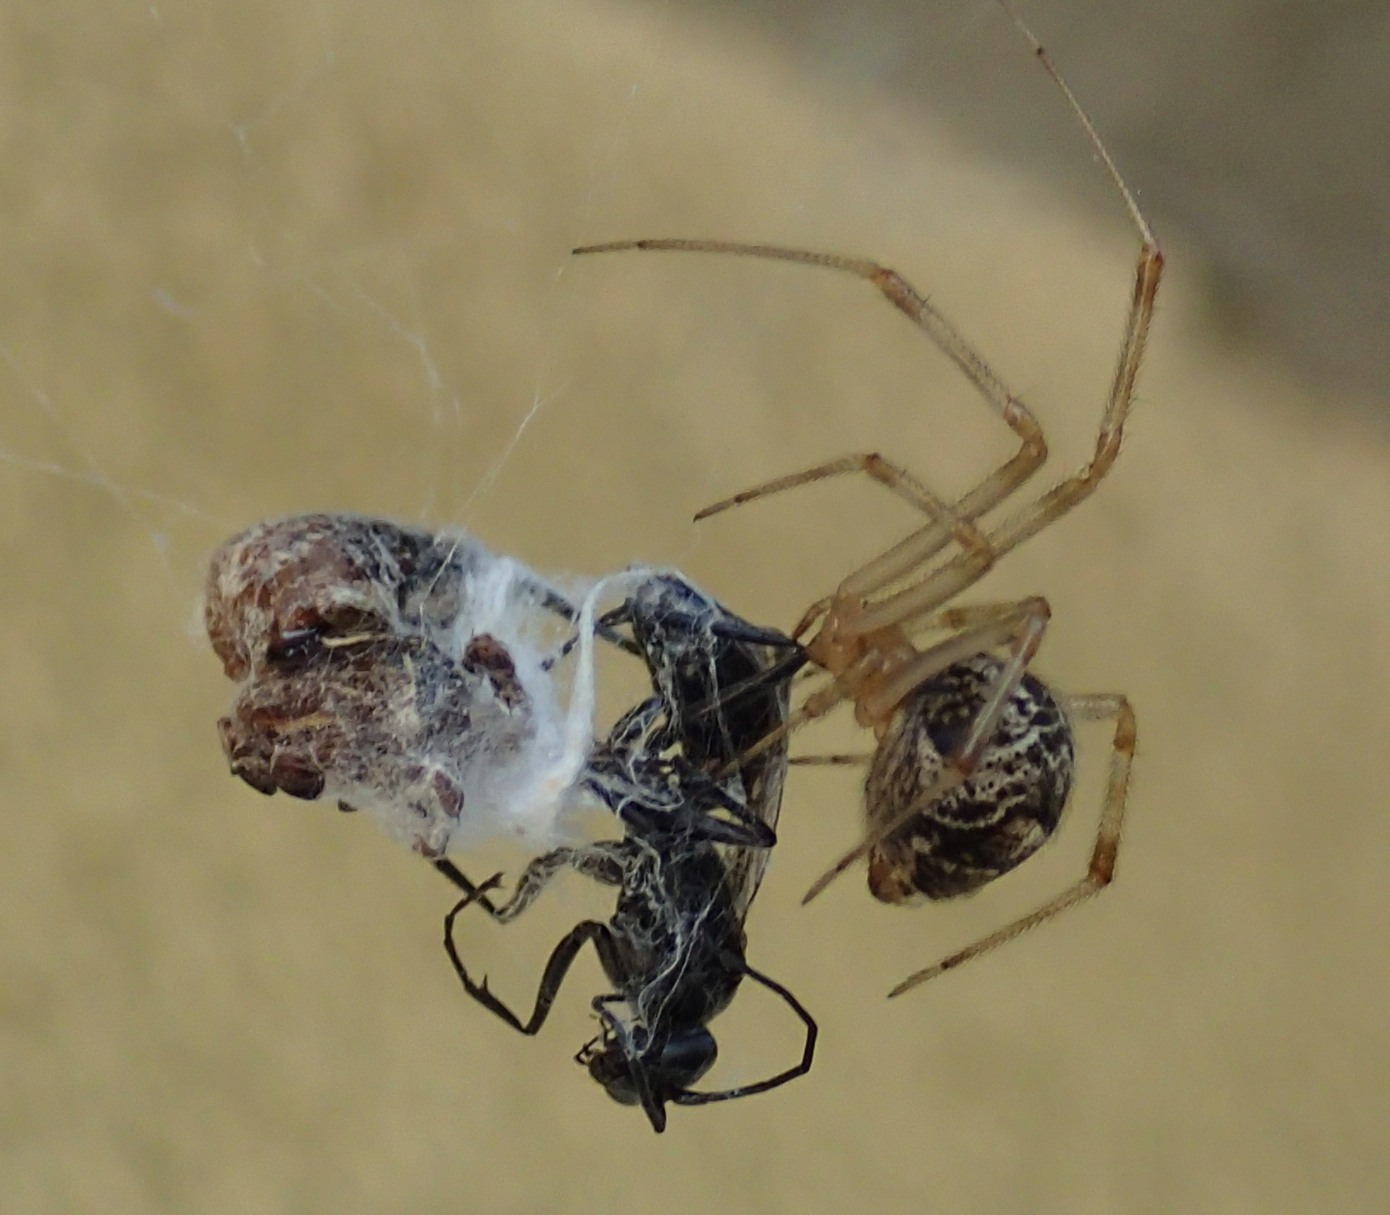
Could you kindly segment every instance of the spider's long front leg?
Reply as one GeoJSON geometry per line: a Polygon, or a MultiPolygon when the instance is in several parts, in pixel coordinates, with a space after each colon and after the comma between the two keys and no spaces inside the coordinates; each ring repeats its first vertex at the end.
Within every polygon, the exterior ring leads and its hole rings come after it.
{"type": "MultiPolygon", "coordinates": [[[[1010,8],[1001,4],[1033,49],[1036,58],[1060,90],[1120,198],[1140,242],[1133,291],[1093,458],[1080,470],[1006,520],[997,530],[973,537],[969,548],[915,585],[860,612],[858,605],[929,562],[947,543],[938,521],[910,536],[845,579],[831,602],[813,605],[809,619],[834,606],[846,607],[849,620],[835,622],[846,643],[936,610],[980,578],[997,559],[1057,519],[1091,494],[1116,459],[1143,356],[1164,260],[1153,231],[1092,122],[1044,47],[1010,8]]],[[[631,249],[718,253],[819,266],[866,280],[918,326],[970,381],[1021,440],[1018,452],[934,519],[949,518],[951,534],[966,534],[972,523],[1004,502],[1046,459],[1046,446],[1036,420],[956,327],[898,272],[871,260],[769,245],[707,240],[664,239],[620,242],[585,247],[575,252],[601,252],[631,249]]],[[[841,461],[773,482],[719,504],[719,508],[840,471],[841,461]]],[[[828,650],[835,639],[818,638],[828,650]]]]}
{"type": "Polygon", "coordinates": [[[835,597],[850,601],[860,599],[921,567],[956,537],[965,550],[963,555],[982,574],[993,562],[989,544],[972,522],[1008,497],[1046,460],[1047,449],[1040,425],[1023,402],[1011,394],[989,364],[944,315],[896,271],[871,260],[772,245],[711,240],[649,239],[586,246],[573,250],[577,254],[633,250],[713,253],[780,261],[825,268],[865,280],[908,317],[954,363],[1019,439],[1019,450],[951,506],[905,470],[875,453],[852,455],[762,484],[700,511],[698,519],[745,502],[823,478],[858,471],[867,473],[928,515],[932,523],[909,536],[844,580],[835,597]]]}
{"type": "MultiPolygon", "coordinates": [[[[802,471],[773,479],[704,508],[695,515],[696,522],[736,506],[820,480],[855,473],[865,474],[926,515],[932,522],[904,539],[843,581],[834,598],[853,599],[878,586],[888,584],[928,560],[953,540],[984,569],[994,560],[986,537],[967,515],[946,502],[907,469],[875,452],[851,454],[802,471]]],[[[804,616],[793,635],[799,635],[809,623],[804,616]]]]}
{"type": "MultiPolygon", "coordinates": [[[[1145,239],[1135,273],[1135,283],[1121,348],[1093,457],[1075,473],[986,533],[986,541],[996,561],[1054,522],[1091,495],[1116,461],[1145,345],[1163,265],[1163,255],[1144,224],[1145,239]]],[[[855,616],[845,631],[868,632],[895,624],[901,625],[936,610],[975,583],[985,571],[971,553],[964,553],[946,562],[914,585],[880,601],[855,616]]]]}
{"type": "Polygon", "coordinates": [[[1115,724],[1110,765],[1100,821],[1086,874],[1077,883],[1035,910],[927,968],[910,975],[889,992],[892,998],[1003,944],[1046,921],[1107,886],[1113,879],[1121,836],[1131,765],[1136,743],[1136,719],[1127,698],[1121,694],[1094,694],[1063,698],[1069,715],[1076,720],[1114,720],[1115,724]]]}
{"type": "MultiPolygon", "coordinates": [[[[1092,122],[1051,57],[1024,22],[1001,0],[1002,6],[1031,46],[1040,64],[1057,85],[1125,207],[1131,226],[1140,239],[1133,289],[1116,364],[1093,457],[1081,469],[1004,522],[987,537],[997,559],[1057,519],[1091,494],[1116,460],[1144,353],[1165,259],[1151,227],[1092,122]]],[[[883,602],[855,622],[856,629],[868,631],[936,610],[976,581],[984,571],[972,569],[966,553],[930,575],[921,584],[883,602]]],[[[979,516],[968,496],[955,504],[955,512],[969,519],[979,516]]],[[[910,314],[916,302],[907,294],[895,304],[910,314]]],[[[982,493],[984,502],[991,497],[988,479],[971,494],[982,493]]],[[[996,496],[985,511],[1004,500],[996,496]]],[[[914,296],[910,284],[901,284],[914,296]]]]}

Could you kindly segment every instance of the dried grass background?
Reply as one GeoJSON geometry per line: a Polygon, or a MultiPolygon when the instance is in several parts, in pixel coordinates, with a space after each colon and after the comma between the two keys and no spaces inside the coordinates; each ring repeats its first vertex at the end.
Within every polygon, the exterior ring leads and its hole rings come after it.
{"type": "MultiPolygon", "coordinates": [[[[789,788],[776,860],[750,922],[750,957],[818,1013],[823,1043],[813,1076],[774,1095],[674,1116],[661,1140],[571,1064],[602,977],[584,962],[540,1038],[522,1040],[464,999],[438,945],[449,890],[361,823],[281,798],[265,801],[227,776],[212,727],[230,691],[194,624],[204,554],[247,521],[333,507],[462,526],[540,569],[600,572],[640,559],[677,565],[749,618],[782,624],[911,520],[865,484],[827,485],[694,527],[693,510],[748,483],[849,450],[881,448],[947,491],[964,488],[1010,449],[1007,435],[917,334],[858,284],[788,268],[703,258],[568,259],[579,242],[664,233],[763,238],[882,257],[932,293],[1045,419],[1059,471],[1089,451],[1128,295],[1135,243],[1059,99],[991,6],[940,7],[922,68],[987,62],[988,81],[930,109],[895,77],[879,80],[764,13],[607,3],[207,4],[195,6],[8,6],[0,15],[0,460],[0,1208],[7,1212],[866,1210],[1065,1212],[1381,1210],[1385,1191],[1390,830],[1378,757],[1389,734],[1390,458],[1374,376],[1337,388],[1260,326],[1232,325],[1200,196],[1179,174],[1148,175],[1135,110],[1116,115],[1171,261],[1138,408],[1120,464],[1097,498],[1008,560],[978,595],[1048,594],[1055,614],[1039,668],[1062,687],[1129,692],[1140,714],[1140,754],[1118,884],[1100,900],[993,957],[890,1004],[890,984],[1071,879],[1087,853],[1106,738],[1085,736],[1087,775],[1058,844],[1022,873],[962,905],[905,912],[876,906],[854,876],[802,910],[800,891],[857,829],[854,775],[801,771],[789,788]],[[982,133],[1021,110],[1034,126],[1026,155],[1000,155],[982,133]]],[[[1116,80],[1155,78],[1143,45],[1174,45],[1181,10],[1132,6],[1105,26],[1039,2],[1025,9],[1106,130],[1116,80]]],[[[460,945],[520,1003],[559,933],[605,903],[574,881],[511,929],[471,923],[460,945]]],[[[784,1011],[750,993],[718,1023],[725,1080],[765,1075],[799,1048],[784,1011]]],[[[1310,4],[1208,34],[1233,75],[1310,4]]],[[[1371,189],[1344,202],[1346,242],[1382,207],[1371,189]]],[[[1328,183],[1300,167],[1283,180],[1319,199],[1328,183]]],[[[1273,118],[1257,107],[1236,117],[1258,143],[1273,118]]],[[[1183,98],[1178,70],[1151,124],[1183,98]]],[[[844,721],[813,744],[856,745],[844,721]]]]}

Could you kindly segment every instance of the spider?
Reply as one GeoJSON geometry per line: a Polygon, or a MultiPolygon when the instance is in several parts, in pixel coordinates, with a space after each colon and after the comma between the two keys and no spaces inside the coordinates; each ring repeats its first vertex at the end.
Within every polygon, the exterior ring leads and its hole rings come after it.
{"type": "Polygon", "coordinates": [[[606,624],[628,623],[648,665],[655,695],[625,714],[590,756],[585,781],[624,823],[624,838],[553,850],[528,865],[508,902],[497,909],[484,896],[500,879],[475,885],[459,874],[456,879],[466,894],[445,917],[445,950],[467,993],[514,1029],[529,1036],[541,1031],[576,954],[591,942],[615,990],[592,1000],[602,1031],[575,1056],[615,1101],[642,1105],[656,1133],[666,1128],[666,1104],[701,1105],[767,1092],[810,1071],[817,1034],[815,1021],[786,988],[746,963],[744,922],[773,846],[787,760],[785,738],[750,758],[741,753],[787,718],[789,680],[802,658],[789,639],[743,622],[674,574],[645,578],[606,624]],[[525,1022],[469,972],[458,953],[453,926],[460,912],[477,902],[500,924],[517,918],[556,874],[568,867],[620,892],[610,921],[583,920],[556,945],[544,970],[533,1012],[525,1022]],[[706,1024],[730,1003],[745,977],[779,995],[803,1023],[806,1033],[800,1061],[767,1079],[718,1091],[691,1088],[713,1066],[718,1048],[706,1024]],[[610,1006],[625,1002],[634,1018],[624,1022],[610,1006]],[[771,655],[780,646],[790,657],[775,663],[771,655]]]}
{"type": "Polygon", "coordinates": [[[1090,496],[1116,460],[1144,349],[1164,260],[1153,232],[1090,120],[1045,49],[1023,23],[1004,6],[1073,112],[1127,211],[1140,243],[1133,294],[1094,453],[1081,468],[993,525],[984,519],[1010,500],[1046,460],[1047,445],[1035,417],[943,313],[897,271],[871,260],[773,245],[697,239],[628,240],[579,247],[576,254],[639,250],[727,254],[824,268],[864,280],[907,317],[953,362],[1018,439],[1018,451],[954,502],[947,502],[904,467],[875,452],[850,454],[761,484],[703,509],[696,519],[819,480],[847,474],[864,474],[920,511],[928,522],[844,578],[832,594],[809,606],[794,631],[810,661],[831,677],[774,733],[755,745],[754,752],[845,700],[853,701],[858,724],[873,730],[877,740],[865,784],[866,833],[807,891],[806,902],[855,862],[867,856],[870,892],[885,903],[952,897],[974,891],[1031,856],[1055,831],[1071,787],[1074,721],[1113,721],[1112,758],[1096,837],[1085,876],[1037,909],[904,980],[889,993],[894,996],[1003,944],[1108,885],[1114,875],[1136,734],[1135,713],[1122,693],[1062,696],[1028,673],[1051,615],[1044,597],[972,606],[947,606],[1009,553],[1090,496]],[[940,633],[931,644],[916,645],[913,638],[940,633]]]}

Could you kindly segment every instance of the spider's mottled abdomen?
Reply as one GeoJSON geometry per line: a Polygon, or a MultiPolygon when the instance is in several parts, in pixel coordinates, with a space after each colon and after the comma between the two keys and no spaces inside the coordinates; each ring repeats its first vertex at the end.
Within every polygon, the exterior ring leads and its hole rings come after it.
{"type": "MultiPolygon", "coordinates": [[[[999,728],[968,781],[928,804],[871,852],[868,883],[874,896],[884,902],[903,902],[919,896],[942,899],[970,893],[1024,861],[1044,843],[1057,826],[1071,786],[1075,758],[1071,728],[1060,706],[1042,682],[1027,674],[1007,705],[999,728]]],[[[866,781],[865,798],[870,825],[895,817],[918,801],[943,772],[944,756],[959,748],[1004,664],[997,658],[984,655],[951,666],[914,690],[898,707],[878,748],[866,781]]]]}

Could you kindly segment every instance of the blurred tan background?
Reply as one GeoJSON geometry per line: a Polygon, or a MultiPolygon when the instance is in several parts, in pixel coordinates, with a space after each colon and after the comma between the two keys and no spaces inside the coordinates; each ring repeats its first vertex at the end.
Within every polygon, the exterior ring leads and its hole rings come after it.
{"type": "MultiPolygon", "coordinates": [[[[897,265],[956,319],[1045,420],[1060,471],[1089,450],[1130,288],[1136,242],[1057,94],[992,5],[935,6],[926,30],[856,5],[831,33],[783,11],[605,3],[8,5],[0,14],[0,520],[0,1209],[8,1212],[551,1211],[1374,1211],[1384,1209],[1390,844],[1380,763],[1387,734],[1390,472],[1378,314],[1294,348],[1270,317],[1344,263],[1383,281],[1386,204],[1367,175],[1334,204],[1305,142],[1350,128],[1385,134],[1375,59],[1329,61],[1329,47],[1371,45],[1370,5],[1225,6],[1226,26],[1171,7],[1031,3],[1024,9],[1116,147],[1162,234],[1171,265],[1126,452],[1099,497],[1009,559],[978,595],[1048,594],[1055,616],[1039,668],[1063,688],[1128,691],[1140,712],[1140,752],[1118,885],[1093,904],[995,956],[889,1004],[888,986],[1072,879],[1088,851],[1107,739],[1084,736],[1086,775],[1056,847],[996,888],[959,905],[903,912],[874,905],[855,875],[803,911],[800,891],[857,829],[856,776],[801,771],[789,786],[776,862],[750,921],[750,960],[797,991],[823,1028],[815,1072],[778,1094],[674,1115],[661,1140],[573,1066],[602,977],[583,962],[541,1037],[522,1040],[464,998],[438,944],[445,884],[362,822],[250,790],[227,777],[213,726],[230,693],[195,624],[204,555],[252,519],[323,507],[463,526],[540,569],[596,573],[640,559],[677,565],[748,617],[783,624],[912,520],[863,484],[824,486],[693,527],[693,510],[746,484],[849,450],[882,448],[945,490],[962,490],[1010,449],[1007,435],[917,334],[858,284],[785,267],[691,258],[568,259],[581,241],[666,234],[759,238],[874,255],[897,265]],[[1182,113],[1199,107],[1186,36],[1256,99],[1272,75],[1326,106],[1310,126],[1254,101],[1225,113],[1250,144],[1290,149],[1277,196],[1221,148],[1247,141],[1182,113]],[[1209,203],[1292,216],[1260,237],[1209,203]],[[1324,258],[1299,196],[1343,238],[1324,258]],[[941,72],[937,105],[908,86],[941,72]]],[[[549,947],[578,918],[612,905],[573,881],[508,930],[470,923],[460,944],[517,1004],[529,999],[549,947]]],[[[750,992],[719,1023],[721,1083],[776,1071],[799,1047],[785,1011],[750,992]]],[[[840,721],[807,745],[862,742],[840,721]]]]}

